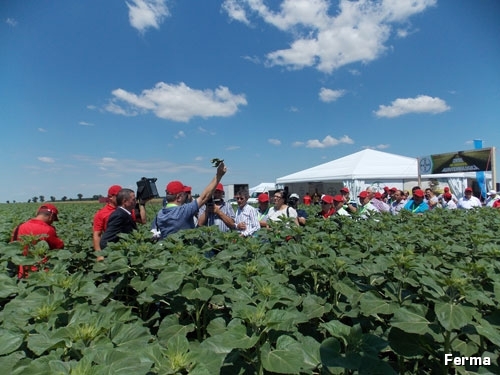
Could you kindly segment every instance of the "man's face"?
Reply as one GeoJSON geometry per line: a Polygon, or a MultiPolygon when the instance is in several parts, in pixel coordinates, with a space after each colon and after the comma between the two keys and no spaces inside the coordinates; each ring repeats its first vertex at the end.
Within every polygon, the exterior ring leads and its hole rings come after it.
{"type": "Polygon", "coordinates": [[[132,212],[132,211],[135,207],[136,203],[136,198],[135,193],[132,192],[129,197],[123,201],[123,207],[129,211],[132,212]]]}
{"type": "Polygon", "coordinates": [[[399,191],[395,191],[397,192],[394,192],[393,197],[394,200],[398,202],[400,202],[402,198],[402,196],[400,192],[399,191]]]}
{"type": "Polygon", "coordinates": [[[259,208],[261,211],[265,211],[268,207],[269,205],[269,201],[264,201],[266,202],[259,202],[259,208]]]}
{"type": "Polygon", "coordinates": [[[215,190],[213,195],[214,199],[219,200],[223,198],[224,192],[220,190],[215,190]]]}
{"type": "Polygon", "coordinates": [[[239,207],[242,208],[246,205],[247,201],[247,199],[246,197],[237,195],[235,198],[239,207]]]}

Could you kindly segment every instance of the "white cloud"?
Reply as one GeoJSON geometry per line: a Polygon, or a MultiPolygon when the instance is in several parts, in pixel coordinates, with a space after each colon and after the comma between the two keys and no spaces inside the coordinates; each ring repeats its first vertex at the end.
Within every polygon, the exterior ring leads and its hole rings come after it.
{"type": "Polygon", "coordinates": [[[290,112],[299,112],[299,109],[296,107],[295,106],[291,106],[289,109],[290,112]]]}
{"type": "Polygon", "coordinates": [[[240,146],[228,146],[226,149],[226,150],[231,151],[240,149],[240,146]]]}
{"type": "Polygon", "coordinates": [[[5,21],[8,25],[12,27],[16,27],[18,23],[15,19],[11,18],[7,18],[5,21]]]}
{"type": "Polygon", "coordinates": [[[380,145],[372,146],[364,146],[361,148],[368,149],[377,149],[381,150],[389,148],[391,146],[388,144],[378,144],[380,145]]]}
{"type": "Polygon", "coordinates": [[[450,108],[445,101],[439,98],[421,95],[414,98],[400,98],[393,101],[390,106],[380,105],[378,110],[375,112],[375,116],[392,118],[411,113],[426,113],[435,114],[444,112],[450,110],[450,108]]]}
{"type": "Polygon", "coordinates": [[[409,18],[436,4],[437,0],[385,0],[381,1],[365,0],[354,1],[348,0],[340,0],[337,9],[329,9],[334,2],[327,0],[284,0],[279,3],[273,2],[273,9],[264,4],[264,0],[224,0],[223,7],[230,18],[249,25],[254,16],[288,34],[293,38],[288,47],[267,53],[267,62],[269,66],[285,66],[291,69],[300,69],[306,67],[314,67],[320,71],[329,73],[345,65],[355,62],[367,63],[376,59],[387,49],[385,45],[393,33],[397,36],[397,30],[393,31],[395,24],[408,23],[409,18]]]}
{"type": "Polygon", "coordinates": [[[177,85],[167,84],[163,82],[158,82],[153,89],[144,89],[140,95],[128,92],[122,89],[117,89],[112,92],[114,97],[105,109],[110,112],[125,115],[135,115],[139,112],[145,113],[150,111],[154,113],[157,117],[174,121],[187,122],[193,117],[200,117],[205,118],[218,116],[219,117],[228,117],[234,115],[238,110],[240,106],[247,105],[247,101],[244,95],[236,95],[231,93],[227,87],[221,86],[214,90],[196,90],[189,87],[183,82],[177,85]],[[130,108],[124,108],[117,104],[117,102],[123,102],[130,108]]]}
{"type": "Polygon", "coordinates": [[[246,16],[246,13],[244,7],[239,4],[238,1],[234,0],[226,0],[222,5],[222,9],[227,12],[230,18],[248,25],[250,23],[246,16]]]}
{"type": "Polygon", "coordinates": [[[166,5],[166,0],[132,0],[132,3],[126,2],[129,9],[129,20],[132,27],[136,28],[139,32],[143,33],[146,29],[151,27],[159,29],[159,26],[165,17],[169,16],[169,11],[166,5]]]}
{"type": "Polygon", "coordinates": [[[300,147],[304,145],[305,143],[301,141],[296,141],[292,143],[292,146],[295,147],[300,147]]]}
{"type": "Polygon", "coordinates": [[[319,93],[319,97],[321,101],[326,102],[334,102],[345,94],[345,90],[334,90],[326,88],[321,88],[319,93]]]}
{"type": "Polygon", "coordinates": [[[55,161],[56,160],[50,157],[45,157],[41,156],[37,158],[40,161],[46,163],[54,163],[55,161]]]}
{"type": "Polygon", "coordinates": [[[39,132],[43,132],[43,133],[47,132],[47,129],[43,128],[39,128],[37,129],[39,132]]]}
{"type": "Polygon", "coordinates": [[[94,126],[94,124],[83,121],[81,121],[80,120],[79,125],[86,126],[94,126]]]}
{"type": "Polygon", "coordinates": [[[271,139],[273,138],[269,139],[268,140],[268,141],[270,144],[278,146],[281,145],[281,141],[277,139],[271,139]]]}
{"type": "Polygon", "coordinates": [[[329,135],[328,135],[321,141],[317,139],[309,140],[305,143],[307,148],[323,148],[336,146],[340,144],[353,144],[354,142],[349,136],[345,135],[339,139],[334,138],[329,135]]]}
{"type": "Polygon", "coordinates": [[[186,136],[184,132],[185,131],[180,130],[182,131],[179,131],[175,136],[174,134],[174,138],[178,139],[179,138],[184,138],[186,136]]]}

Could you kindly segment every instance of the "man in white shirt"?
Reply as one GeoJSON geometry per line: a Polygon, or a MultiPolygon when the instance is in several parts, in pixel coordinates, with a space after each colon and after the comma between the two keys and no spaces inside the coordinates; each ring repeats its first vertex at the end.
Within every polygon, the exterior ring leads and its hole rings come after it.
{"type": "Polygon", "coordinates": [[[479,207],[483,206],[482,205],[479,199],[472,194],[473,192],[472,188],[468,187],[467,187],[464,192],[464,196],[458,200],[457,208],[462,209],[471,209],[479,207]]]}

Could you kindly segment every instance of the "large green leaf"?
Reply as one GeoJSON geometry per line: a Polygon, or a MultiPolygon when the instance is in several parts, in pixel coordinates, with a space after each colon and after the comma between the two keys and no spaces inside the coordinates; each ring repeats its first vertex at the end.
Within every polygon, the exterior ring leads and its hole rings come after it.
{"type": "Polygon", "coordinates": [[[185,297],[190,300],[196,300],[207,301],[212,297],[213,293],[210,289],[203,287],[194,287],[194,285],[190,283],[186,283],[182,289],[181,294],[185,297]]]}
{"type": "Polygon", "coordinates": [[[304,365],[304,360],[303,362],[304,355],[300,347],[290,345],[291,341],[283,336],[281,336],[277,343],[276,349],[272,349],[268,341],[262,346],[260,355],[263,367],[268,371],[281,374],[299,374],[301,369],[304,365]]]}
{"type": "Polygon", "coordinates": [[[402,307],[395,311],[394,316],[390,322],[391,325],[404,331],[409,333],[424,334],[430,331],[429,327],[430,323],[425,317],[427,310],[426,306],[418,305],[414,305],[409,307],[402,307]]]}
{"type": "Polygon", "coordinates": [[[22,344],[24,340],[24,334],[19,332],[14,332],[1,328],[0,329],[0,338],[1,336],[0,345],[0,355],[5,355],[13,352],[19,348],[22,344]]]}
{"type": "Polygon", "coordinates": [[[442,326],[448,331],[455,330],[459,329],[470,323],[472,319],[472,311],[457,304],[449,303],[437,302],[434,309],[437,318],[442,326]]]}

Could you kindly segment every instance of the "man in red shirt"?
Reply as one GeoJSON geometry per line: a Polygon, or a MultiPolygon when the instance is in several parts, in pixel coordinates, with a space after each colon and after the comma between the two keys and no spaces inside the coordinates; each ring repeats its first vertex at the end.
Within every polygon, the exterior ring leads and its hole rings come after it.
{"type": "MultiPolygon", "coordinates": [[[[121,186],[117,185],[112,185],[108,190],[108,203],[101,209],[95,214],[93,221],[93,245],[96,252],[101,250],[100,242],[102,236],[106,229],[109,216],[114,212],[117,207],[116,197],[118,193],[122,188],[121,186]]],[[[135,210],[132,210],[132,219],[136,222],[143,224],[147,222],[145,207],[145,202],[140,202],[139,207],[140,216],[138,219],[135,210]]]]}
{"type": "MultiPolygon", "coordinates": [[[[16,241],[21,240],[23,236],[39,236],[39,239],[35,243],[42,240],[46,241],[50,249],[60,249],[64,248],[64,243],[57,235],[55,228],[52,224],[54,221],[58,221],[58,210],[54,205],[46,203],[40,206],[37,211],[36,217],[25,222],[19,225],[14,231],[11,238],[11,241],[16,241]]],[[[28,276],[28,271],[37,271],[38,269],[37,265],[27,266],[22,266],[20,265],[18,269],[18,278],[24,278],[28,276]]],[[[29,250],[29,246],[24,246],[23,255],[27,257],[29,250]]],[[[48,258],[45,256],[41,262],[42,263],[47,262],[48,258]]]]}

